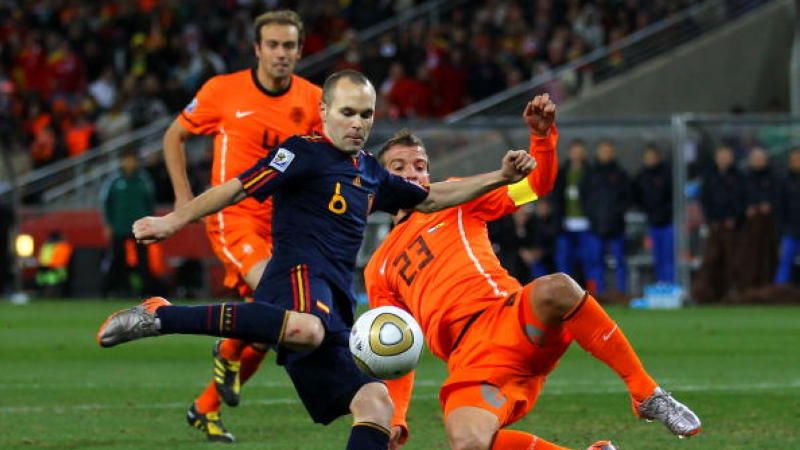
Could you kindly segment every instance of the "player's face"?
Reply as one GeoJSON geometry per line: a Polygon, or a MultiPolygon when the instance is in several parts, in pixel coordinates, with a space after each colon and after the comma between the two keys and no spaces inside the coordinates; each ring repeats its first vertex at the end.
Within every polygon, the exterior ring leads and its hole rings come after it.
{"type": "Polygon", "coordinates": [[[359,152],[364,146],[373,125],[376,95],[374,89],[371,85],[358,85],[343,77],[338,81],[333,90],[329,106],[322,102],[321,109],[324,131],[336,147],[345,152],[351,154],[359,152]]]}
{"type": "Polygon", "coordinates": [[[254,45],[256,55],[258,59],[259,70],[273,80],[285,79],[293,74],[295,67],[301,56],[301,51],[299,43],[298,29],[292,25],[274,23],[262,26],[260,33],[260,42],[254,45]]]}
{"type": "Polygon", "coordinates": [[[660,156],[657,152],[650,150],[646,150],[643,157],[643,162],[645,167],[652,167],[657,165],[660,161],[660,156]]]}
{"type": "Polygon", "coordinates": [[[715,154],[715,161],[718,168],[724,170],[728,168],[733,164],[734,160],[734,156],[732,150],[726,147],[722,147],[717,150],[715,154]]]}
{"type": "Polygon", "coordinates": [[[391,173],[422,185],[429,185],[430,179],[428,157],[425,151],[421,146],[394,145],[383,153],[382,158],[384,163],[384,167],[391,173]]]}
{"type": "Polygon", "coordinates": [[[596,155],[599,162],[603,163],[607,163],[611,161],[615,158],[615,152],[614,147],[608,144],[602,144],[598,146],[596,155]]]}

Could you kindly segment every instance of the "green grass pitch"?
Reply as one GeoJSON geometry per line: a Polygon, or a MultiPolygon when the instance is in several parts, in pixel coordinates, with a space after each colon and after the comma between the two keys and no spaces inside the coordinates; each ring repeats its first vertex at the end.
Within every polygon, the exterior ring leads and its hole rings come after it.
{"type": "MultiPolygon", "coordinates": [[[[570,448],[582,449],[595,440],[610,438],[623,450],[694,449],[799,449],[800,439],[800,307],[752,308],[694,308],[675,311],[611,310],[656,379],[681,400],[692,406],[704,421],[705,432],[695,438],[681,441],[671,436],[662,425],[634,420],[623,385],[610,370],[574,345],[549,380],[535,410],[513,428],[527,430],[570,448]]],[[[131,303],[88,301],[36,301],[22,307],[0,302],[0,449],[209,449],[225,445],[211,443],[184,422],[186,408],[211,375],[210,351],[213,338],[187,336],[152,339],[103,350],[94,343],[95,330],[108,313],[131,303]]],[[[241,406],[224,410],[225,425],[238,437],[235,449],[344,449],[350,422],[346,417],[327,427],[311,424],[285,375],[270,356],[244,392],[241,406]]],[[[437,396],[438,386],[445,376],[443,364],[427,355],[420,364],[410,418],[412,438],[405,449],[446,449],[437,396]]]]}

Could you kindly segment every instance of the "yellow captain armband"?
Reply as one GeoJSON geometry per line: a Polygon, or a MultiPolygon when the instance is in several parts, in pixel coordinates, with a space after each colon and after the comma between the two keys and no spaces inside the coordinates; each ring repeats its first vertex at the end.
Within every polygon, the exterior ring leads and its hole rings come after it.
{"type": "Polygon", "coordinates": [[[516,206],[518,206],[538,200],[538,196],[531,186],[529,180],[526,178],[518,182],[507,186],[509,196],[516,206]]]}

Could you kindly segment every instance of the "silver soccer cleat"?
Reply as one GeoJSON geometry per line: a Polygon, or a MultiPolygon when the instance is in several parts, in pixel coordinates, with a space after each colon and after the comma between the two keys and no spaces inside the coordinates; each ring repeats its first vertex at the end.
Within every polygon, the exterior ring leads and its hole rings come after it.
{"type": "Polygon", "coordinates": [[[159,322],[154,312],[160,307],[171,305],[166,299],[159,297],[151,297],[135,307],[117,311],[105,320],[97,332],[96,339],[99,345],[103,347],[110,347],[133,340],[159,335],[159,322]]]}
{"type": "Polygon", "coordinates": [[[637,405],[636,410],[637,414],[642,418],[651,421],[657,420],[662,423],[674,434],[680,438],[691,437],[702,431],[701,422],[697,415],[686,406],[673,398],[670,393],[658,387],[651,396],[637,405]]]}

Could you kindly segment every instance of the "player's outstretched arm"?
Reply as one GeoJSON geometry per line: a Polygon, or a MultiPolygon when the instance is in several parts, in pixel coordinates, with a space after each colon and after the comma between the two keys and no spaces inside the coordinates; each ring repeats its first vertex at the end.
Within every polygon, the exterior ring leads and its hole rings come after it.
{"type": "Polygon", "coordinates": [[[210,189],[174,211],[162,217],[145,217],[138,220],[133,224],[133,233],[138,242],[147,244],[159,241],[169,237],[191,222],[221,210],[244,199],[246,195],[241,182],[237,177],[210,189]]]}
{"type": "Polygon", "coordinates": [[[174,208],[178,209],[185,204],[192,200],[194,196],[191,187],[187,172],[187,163],[185,147],[185,141],[193,134],[188,130],[176,119],[172,123],[165,133],[163,139],[163,145],[164,159],[173,188],[175,200],[174,208]]]}
{"type": "Polygon", "coordinates": [[[536,167],[536,160],[524,150],[509,150],[503,158],[501,169],[499,170],[453,181],[441,182],[431,184],[428,197],[414,208],[417,210],[428,213],[465,203],[499,187],[520,181],[536,167]]]}

